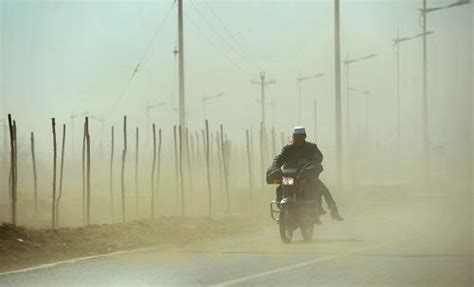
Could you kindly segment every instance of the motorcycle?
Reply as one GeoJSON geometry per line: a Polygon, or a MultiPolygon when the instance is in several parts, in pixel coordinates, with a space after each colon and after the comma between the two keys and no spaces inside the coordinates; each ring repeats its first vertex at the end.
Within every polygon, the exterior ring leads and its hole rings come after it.
{"type": "Polygon", "coordinates": [[[310,241],[313,236],[315,223],[319,221],[320,211],[318,207],[319,203],[315,200],[308,200],[304,198],[303,187],[304,183],[300,182],[296,179],[297,171],[296,169],[283,169],[281,175],[281,179],[277,179],[272,182],[275,184],[281,184],[282,194],[282,198],[280,202],[272,201],[270,205],[271,219],[278,223],[281,240],[285,243],[289,243],[292,241],[294,231],[300,228],[302,236],[305,241],[310,241]]]}

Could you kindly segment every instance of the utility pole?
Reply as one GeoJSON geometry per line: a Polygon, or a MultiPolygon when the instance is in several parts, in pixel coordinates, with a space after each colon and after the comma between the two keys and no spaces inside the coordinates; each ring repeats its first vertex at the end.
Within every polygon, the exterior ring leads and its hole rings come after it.
{"type": "Polygon", "coordinates": [[[185,99],[184,68],[184,52],[183,29],[183,0],[178,0],[178,42],[179,48],[178,54],[179,64],[179,124],[181,129],[185,129],[186,125],[185,99]]]}
{"type": "Polygon", "coordinates": [[[260,85],[261,89],[261,100],[260,98],[261,106],[261,122],[263,126],[264,129],[266,125],[265,117],[266,119],[265,112],[265,88],[266,86],[271,84],[275,84],[275,80],[271,79],[272,80],[266,80],[266,76],[264,71],[261,71],[259,76],[260,76],[258,80],[255,80],[251,81],[251,84],[258,85],[260,85]]]}
{"type": "Polygon", "coordinates": [[[393,38],[394,46],[394,51],[396,55],[396,85],[397,107],[397,143],[400,144],[401,126],[400,121],[401,117],[400,112],[400,43],[414,39],[427,36],[428,35],[433,34],[433,32],[431,31],[424,32],[410,37],[406,37],[400,38],[398,28],[397,31],[397,36],[394,40],[393,38]]]}
{"type": "Polygon", "coordinates": [[[336,164],[337,176],[336,181],[337,191],[341,192],[343,187],[343,166],[342,135],[342,118],[341,95],[341,70],[340,47],[340,17],[339,13],[340,7],[340,0],[335,0],[334,5],[334,19],[335,23],[334,27],[335,47],[335,121],[336,125],[335,129],[336,153],[336,164]]]}
{"type": "Polygon", "coordinates": [[[344,61],[346,77],[346,134],[346,139],[348,147],[350,146],[350,91],[349,70],[349,66],[354,63],[367,60],[376,57],[376,54],[370,54],[368,55],[360,58],[352,59],[346,58],[346,60],[344,61]]]}
{"type": "Polygon", "coordinates": [[[423,129],[422,133],[424,170],[424,177],[426,182],[429,182],[429,140],[428,123],[429,119],[428,112],[428,78],[427,49],[427,35],[430,33],[427,33],[427,14],[431,12],[447,9],[464,5],[473,3],[471,0],[460,0],[445,6],[429,8],[427,8],[427,0],[422,0],[423,7],[420,11],[420,17],[422,18],[422,22],[421,26],[423,30],[423,74],[423,85],[422,102],[423,106],[422,111],[422,117],[423,129]]]}
{"type": "Polygon", "coordinates": [[[351,144],[351,137],[350,118],[351,120],[350,113],[350,90],[349,72],[349,68],[351,64],[367,60],[376,57],[376,54],[370,54],[361,58],[349,59],[348,56],[344,62],[346,77],[346,138],[346,145],[347,143],[346,152],[347,153],[346,157],[349,164],[348,166],[349,168],[348,174],[349,173],[353,176],[349,177],[352,183],[354,180],[354,171],[355,167],[354,164],[353,155],[350,150],[351,144]]]}
{"type": "MultiPolygon", "coordinates": [[[[422,123],[423,121],[423,133],[422,131],[423,138],[422,143],[423,141],[423,151],[424,173],[424,178],[427,183],[429,174],[428,170],[429,166],[428,149],[428,107],[427,84],[428,86],[427,79],[427,52],[426,17],[426,13],[423,13],[422,16],[423,40],[423,88],[422,99],[423,107],[422,112],[423,118],[422,123]]],[[[423,10],[426,11],[427,7],[427,0],[423,0],[423,10]]]]}
{"type": "Polygon", "coordinates": [[[301,73],[297,79],[298,89],[298,108],[297,112],[298,116],[298,120],[297,124],[303,124],[301,123],[302,113],[302,82],[320,77],[325,75],[324,73],[320,73],[312,76],[307,77],[303,77],[301,73]]]}

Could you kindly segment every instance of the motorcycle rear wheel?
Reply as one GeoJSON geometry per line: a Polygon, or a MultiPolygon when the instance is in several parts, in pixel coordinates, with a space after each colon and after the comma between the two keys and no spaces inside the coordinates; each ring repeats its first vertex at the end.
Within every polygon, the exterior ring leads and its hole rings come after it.
{"type": "Polygon", "coordinates": [[[287,206],[283,205],[280,210],[279,221],[279,226],[280,236],[283,242],[288,244],[289,243],[290,243],[293,237],[293,229],[290,225],[289,223],[288,208],[287,206]]]}

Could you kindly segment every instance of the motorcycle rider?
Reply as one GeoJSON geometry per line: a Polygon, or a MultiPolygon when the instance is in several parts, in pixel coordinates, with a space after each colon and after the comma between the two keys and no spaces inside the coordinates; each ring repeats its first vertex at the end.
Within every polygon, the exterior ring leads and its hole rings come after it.
{"type": "MultiPolygon", "coordinates": [[[[281,152],[274,159],[267,172],[267,181],[271,182],[274,177],[281,172],[281,167],[293,167],[302,166],[296,179],[302,186],[305,193],[305,198],[310,199],[317,200],[322,203],[322,197],[324,197],[330,211],[331,216],[334,220],[341,221],[344,219],[339,215],[336,204],[327,187],[319,180],[319,175],[323,170],[322,164],[323,156],[321,152],[315,143],[306,142],[306,134],[304,126],[298,126],[293,129],[292,141],[291,144],[284,146],[281,152]]],[[[282,189],[281,185],[277,187],[277,202],[280,202],[282,198],[282,189]]],[[[324,212],[321,207],[322,212],[324,212]]]]}

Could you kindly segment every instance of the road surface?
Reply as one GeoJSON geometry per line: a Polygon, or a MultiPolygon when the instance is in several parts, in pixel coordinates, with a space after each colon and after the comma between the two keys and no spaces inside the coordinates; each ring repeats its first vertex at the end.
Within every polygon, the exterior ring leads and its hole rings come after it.
{"type": "Polygon", "coordinates": [[[346,203],[341,207],[347,220],[339,224],[324,217],[324,225],[318,228],[315,240],[304,243],[299,234],[290,245],[281,243],[276,225],[268,225],[255,232],[177,247],[165,246],[49,265],[13,273],[0,274],[0,286],[473,286],[472,243],[472,218],[470,197],[449,197],[427,193],[419,193],[399,198],[388,203],[382,197],[371,202],[354,201],[353,205],[346,203]]]}

